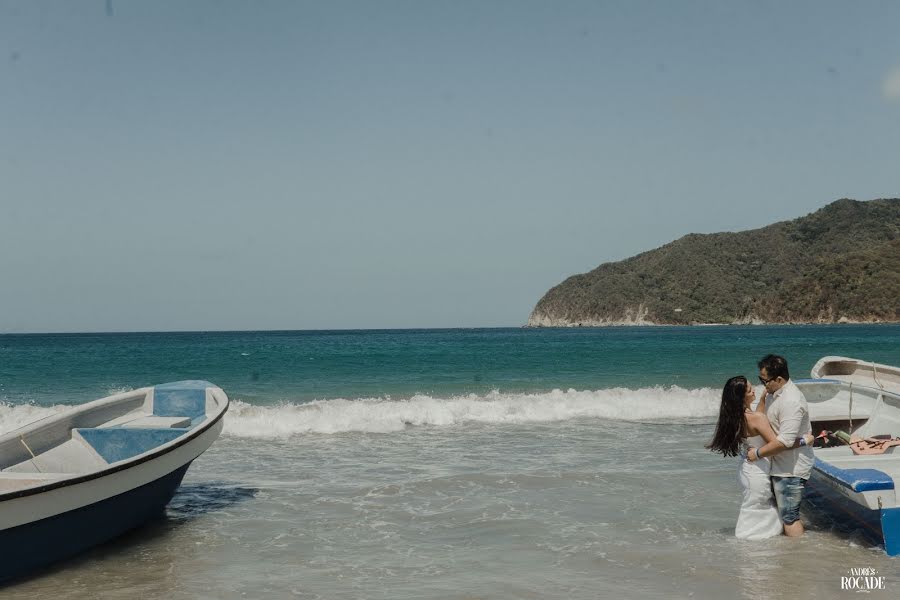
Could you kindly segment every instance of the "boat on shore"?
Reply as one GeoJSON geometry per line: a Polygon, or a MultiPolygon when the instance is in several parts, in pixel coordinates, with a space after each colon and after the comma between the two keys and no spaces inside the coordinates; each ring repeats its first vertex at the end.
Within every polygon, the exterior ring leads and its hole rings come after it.
{"type": "MultiPolygon", "coordinates": [[[[897,445],[884,444],[884,448],[871,453],[858,453],[849,445],[814,448],[815,463],[810,480],[811,485],[842,518],[849,517],[868,528],[880,538],[888,555],[900,555],[900,506],[898,502],[897,485],[900,481],[900,452],[897,445]]],[[[823,430],[847,432],[854,440],[883,440],[900,438],[900,391],[863,384],[865,369],[851,369],[847,366],[837,370],[847,371],[843,376],[859,374],[860,379],[838,379],[829,375],[820,377],[830,371],[820,368],[822,364],[834,365],[839,363],[819,361],[811,372],[814,378],[795,381],[807,400],[813,434],[823,430]]],[[[885,366],[886,373],[897,369],[885,366]]],[[[857,361],[860,365],[873,364],[857,361]]]]}
{"type": "Polygon", "coordinates": [[[832,379],[879,389],[887,389],[894,392],[900,392],[900,367],[892,366],[853,358],[838,356],[827,356],[820,359],[813,367],[811,371],[811,378],[817,378],[832,379]]]}
{"type": "Polygon", "coordinates": [[[75,407],[0,436],[0,557],[0,582],[14,578],[114,538],[161,513],[174,494],[192,461],[209,448],[221,432],[229,401],[223,390],[207,381],[180,381],[117,394],[75,407]]]}

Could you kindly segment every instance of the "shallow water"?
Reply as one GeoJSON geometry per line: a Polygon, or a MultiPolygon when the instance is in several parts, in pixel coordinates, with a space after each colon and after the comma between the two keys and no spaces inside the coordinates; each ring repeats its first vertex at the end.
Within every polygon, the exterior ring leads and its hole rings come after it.
{"type": "Polygon", "coordinates": [[[735,462],[698,451],[708,434],[708,425],[611,424],[585,418],[564,423],[409,429],[403,433],[315,435],[265,443],[226,436],[195,463],[164,518],[118,541],[4,590],[8,597],[34,598],[119,597],[139,594],[148,597],[452,598],[741,597],[833,597],[840,593],[840,578],[852,567],[871,567],[888,576],[889,589],[897,590],[897,562],[858,532],[832,531],[836,523],[820,518],[805,538],[747,542],[732,537],[739,500],[735,462]]]}
{"type": "MultiPolygon", "coordinates": [[[[485,377],[495,391],[468,390],[465,334],[444,350],[446,381],[430,390],[401,394],[409,371],[421,374],[412,358],[405,374],[385,365],[381,378],[390,394],[360,397],[341,392],[339,377],[329,370],[317,385],[334,391],[317,400],[291,398],[301,384],[264,392],[259,381],[225,387],[233,401],[222,437],[193,464],[164,517],[122,538],[1,589],[4,598],[258,598],[591,598],[604,597],[687,598],[844,597],[840,580],[853,568],[875,568],[885,579],[890,595],[900,589],[900,564],[852,523],[804,504],[803,515],[810,530],[804,538],[746,542],[732,537],[740,498],[735,462],[704,451],[718,407],[718,376],[699,377],[683,357],[655,363],[643,376],[635,353],[616,368],[631,373],[613,386],[610,372],[591,373],[597,353],[583,356],[554,337],[538,332],[525,337],[537,364],[565,354],[572,377],[587,387],[554,389],[538,367],[532,389],[505,389],[487,367],[485,377]]],[[[28,385],[40,368],[30,363],[27,377],[3,376],[7,405],[0,407],[0,430],[58,410],[61,396],[79,398],[95,387],[129,379],[126,367],[85,375],[83,352],[63,352],[69,362],[45,339],[39,353],[30,339],[26,355],[43,358],[47,370],[73,374],[69,383],[29,398],[28,385]]],[[[870,337],[873,359],[900,364],[900,327],[885,327],[870,335],[851,328],[798,329],[779,332],[788,348],[806,347],[812,337],[846,350],[870,337]]],[[[729,336],[709,330],[659,333],[656,348],[694,346],[722,356],[718,371],[738,362],[751,373],[757,346],[730,345],[729,336]]],[[[475,346],[504,349],[515,358],[517,348],[502,331],[497,345],[482,331],[475,346]]],[[[605,335],[618,339],[601,358],[610,363],[632,333],[588,335],[598,345],[605,335]]],[[[125,357],[134,337],[93,347],[92,351],[125,357]]],[[[168,359],[156,353],[146,377],[160,377],[168,359]]],[[[289,382],[291,360],[285,355],[272,379],[289,382]]],[[[370,364],[356,380],[368,381],[379,368],[370,364]]],[[[510,374],[517,358],[496,359],[510,374]]],[[[6,357],[22,349],[4,339],[6,357]]],[[[527,366],[518,366],[517,382],[528,378],[527,366]]],[[[645,330],[640,355],[654,337],[645,330]]],[[[357,350],[331,349],[344,358],[357,350]]]]}

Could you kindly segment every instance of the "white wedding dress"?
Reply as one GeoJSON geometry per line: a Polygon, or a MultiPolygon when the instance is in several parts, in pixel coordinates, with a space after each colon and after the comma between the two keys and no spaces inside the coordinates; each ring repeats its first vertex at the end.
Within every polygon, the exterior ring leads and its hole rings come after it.
{"type": "Polygon", "coordinates": [[[742,489],[742,501],[734,535],[739,539],[758,540],[772,537],[782,533],[783,528],[775,502],[769,478],[770,464],[768,459],[759,459],[752,463],[746,460],[748,447],[760,448],[766,444],[762,436],[752,436],[742,442],[741,462],[738,471],[738,479],[742,489]]]}

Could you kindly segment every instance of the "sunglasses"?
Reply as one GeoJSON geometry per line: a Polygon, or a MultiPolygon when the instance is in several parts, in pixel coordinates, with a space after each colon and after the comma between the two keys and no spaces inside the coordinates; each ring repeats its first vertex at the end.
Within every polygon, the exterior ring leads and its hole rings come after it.
{"type": "Polygon", "coordinates": [[[777,379],[778,378],[777,376],[769,379],[766,379],[761,376],[758,377],[758,378],[760,382],[764,385],[765,385],[777,379]]]}

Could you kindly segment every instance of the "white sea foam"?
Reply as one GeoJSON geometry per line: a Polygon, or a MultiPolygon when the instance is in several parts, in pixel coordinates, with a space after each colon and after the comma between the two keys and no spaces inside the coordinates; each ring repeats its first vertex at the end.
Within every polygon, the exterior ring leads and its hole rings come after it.
{"type": "MultiPolygon", "coordinates": [[[[385,433],[403,430],[410,426],[448,426],[475,423],[517,424],[566,421],[581,418],[630,421],[645,421],[714,418],[718,410],[719,392],[710,388],[684,389],[676,386],[635,389],[617,388],[588,391],[559,390],[543,393],[506,393],[494,392],[484,395],[468,395],[443,398],[420,395],[401,400],[387,398],[335,399],[298,404],[286,403],[258,407],[234,398],[226,416],[224,433],[235,437],[281,439],[300,434],[331,434],[347,432],[385,433]]],[[[71,407],[65,406],[41,407],[30,405],[0,404],[0,434],[71,407]]]]}
{"type": "Polygon", "coordinates": [[[0,435],[61,411],[71,407],[63,406],[41,407],[28,404],[22,405],[11,405],[0,402],[0,435]]]}
{"type": "Polygon", "coordinates": [[[337,399],[300,404],[285,403],[274,406],[255,406],[237,400],[233,402],[226,419],[225,434],[240,437],[265,438],[283,438],[306,433],[330,434],[346,432],[365,432],[382,433],[399,431],[411,426],[447,426],[471,423],[505,423],[509,424],[551,422],[582,418],[641,421],[645,420],[711,418],[718,414],[718,391],[709,388],[693,389],[653,387],[634,390],[619,388],[592,391],[556,390],[547,393],[513,394],[494,392],[483,396],[471,395],[443,398],[420,395],[407,399],[372,398],[351,400],[337,399]]]}
{"type": "Polygon", "coordinates": [[[107,394],[109,396],[118,394],[132,391],[134,388],[127,386],[114,386],[116,387],[111,387],[107,389],[107,394]]]}

